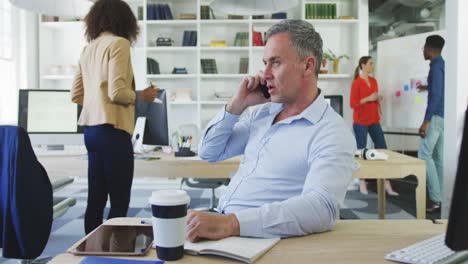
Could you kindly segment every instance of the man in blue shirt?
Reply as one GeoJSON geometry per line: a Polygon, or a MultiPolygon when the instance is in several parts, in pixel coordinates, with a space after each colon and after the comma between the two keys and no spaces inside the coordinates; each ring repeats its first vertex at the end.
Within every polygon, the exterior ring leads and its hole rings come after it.
{"type": "Polygon", "coordinates": [[[221,112],[208,124],[199,147],[200,157],[211,162],[221,161],[239,155],[243,155],[239,168],[220,200],[218,210],[223,214],[214,214],[190,210],[188,214],[187,227],[187,238],[193,242],[202,238],[219,239],[230,236],[271,237],[282,237],[297,236],[330,230],[339,214],[339,206],[343,201],[347,186],[352,176],[356,143],[350,130],[343,120],[325,100],[317,84],[322,55],[322,39],[310,23],[300,20],[284,20],[272,26],[267,33],[267,42],[264,50],[263,61],[266,67],[255,76],[246,77],[240,82],[237,92],[221,112]],[[267,100],[257,86],[261,83],[267,85],[271,98],[267,100]]]}
{"type": "Polygon", "coordinates": [[[444,127],[444,87],[445,63],[441,55],[441,52],[445,42],[441,36],[437,35],[431,35],[426,38],[426,42],[424,46],[423,52],[425,60],[430,60],[430,68],[428,78],[428,86],[418,86],[420,91],[428,90],[428,101],[426,110],[424,120],[419,130],[421,140],[418,153],[418,157],[426,161],[427,179],[428,190],[430,201],[426,209],[427,212],[439,211],[441,206],[443,183],[443,149],[444,127]]]}

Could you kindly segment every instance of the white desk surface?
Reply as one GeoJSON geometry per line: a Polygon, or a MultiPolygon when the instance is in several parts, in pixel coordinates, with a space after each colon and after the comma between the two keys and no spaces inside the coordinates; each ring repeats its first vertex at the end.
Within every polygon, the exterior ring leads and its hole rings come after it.
{"type": "MultiPolygon", "coordinates": [[[[363,264],[370,263],[395,263],[384,259],[384,255],[393,251],[445,232],[446,224],[434,224],[428,220],[339,220],[332,231],[318,234],[314,234],[302,237],[283,239],[255,263],[259,264],[268,263],[355,263],[363,264]]],[[[186,256],[180,260],[169,263],[238,263],[220,257],[198,256],[186,256]]],[[[72,264],[79,263],[82,258],[68,253],[57,255],[49,264],[72,264]]],[[[109,220],[114,224],[118,223],[125,224],[140,224],[141,218],[117,218],[109,220]]],[[[143,260],[157,260],[154,248],[147,256],[138,258],[143,260]]]]}

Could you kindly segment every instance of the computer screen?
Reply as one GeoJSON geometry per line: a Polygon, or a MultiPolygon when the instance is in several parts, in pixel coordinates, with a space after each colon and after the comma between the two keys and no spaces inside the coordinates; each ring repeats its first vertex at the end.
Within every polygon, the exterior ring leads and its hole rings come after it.
{"type": "Polygon", "coordinates": [[[70,101],[70,90],[23,89],[19,89],[19,96],[18,119],[18,125],[24,128],[29,134],[31,138],[32,144],[51,144],[76,145],[83,144],[83,127],[77,125],[78,118],[82,107],[70,101]]]}
{"type": "MultiPolygon", "coordinates": [[[[139,117],[146,117],[146,121],[145,126],[143,137],[143,144],[148,145],[156,145],[165,146],[169,145],[168,119],[167,114],[167,108],[166,91],[162,89],[158,91],[157,98],[161,101],[157,102],[136,101],[135,108],[135,121],[139,117]]],[[[140,92],[137,92],[137,96],[138,96],[140,92]]]]}
{"type": "Polygon", "coordinates": [[[330,105],[339,115],[343,116],[343,96],[339,95],[325,95],[324,97],[325,99],[330,105]]]}
{"type": "Polygon", "coordinates": [[[460,149],[459,159],[454,186],[447,230],[446,235],[446,243],[448,247],[455,251],[466,250],[468,249],[468,109],[465,114],[465,119],[462,143],[460,149]]]}

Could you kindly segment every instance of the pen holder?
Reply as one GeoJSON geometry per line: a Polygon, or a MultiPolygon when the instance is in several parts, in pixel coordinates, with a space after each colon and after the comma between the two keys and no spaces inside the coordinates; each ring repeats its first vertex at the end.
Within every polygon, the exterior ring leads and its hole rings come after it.
{"type": "Polygon", "coordinates": [[[189,147],[181,147],[180,146],[179,151],[175,152],[175,156],[178,157],[189,157],[196,156],[196,153],[192,151],[191,151],[189,147]]]}

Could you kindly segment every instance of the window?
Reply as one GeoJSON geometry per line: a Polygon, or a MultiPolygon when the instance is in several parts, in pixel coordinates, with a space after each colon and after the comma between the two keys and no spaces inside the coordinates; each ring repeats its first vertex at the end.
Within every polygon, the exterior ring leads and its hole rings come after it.
{"type": "Polygon", "coordinates": [[[12,60],[12,24],[11,5],[8,0],[0,0],[0,59],[7,60],[12,60]]]}

